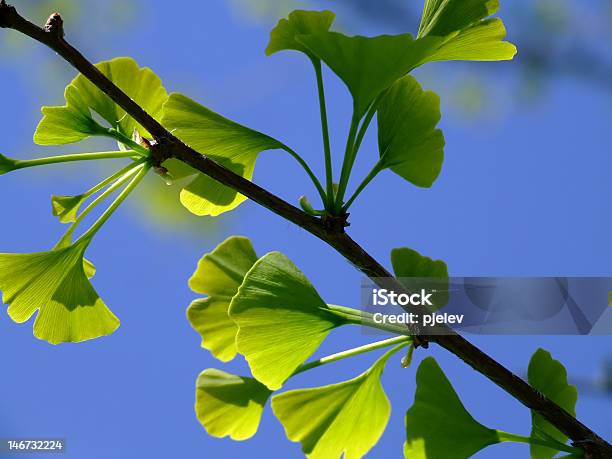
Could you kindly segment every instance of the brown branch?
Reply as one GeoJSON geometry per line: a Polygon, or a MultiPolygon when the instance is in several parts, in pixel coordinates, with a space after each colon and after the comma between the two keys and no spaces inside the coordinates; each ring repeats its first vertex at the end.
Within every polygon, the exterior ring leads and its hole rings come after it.
{"type": "MultiPolygon", "coordinates": [[[[345,233],[342,226],[333,221],[312,217],[266,190],[236,174],[186,145],[172,134],[105,76],[87,59],[64,39],[63,23],[58,13],[53,14],[44,29],[36,26],[19,15],[14,7],[7,5],[5,0],[0,0],[0,27],[14,29],[44,44],[59,54],[152,134],[154,138],[153,155],[158,165],[168,158],[175,158],[182,161],[208,176],[235,190],[280,216],[306,230],[331,246],[359,270],[377,282],[392,283],[397,291],[404,290],[388,271],[345,233]]],[[[489,356],[460,336],[450,331],[447,335],[421,337],[423,343],[430,341],[438,344],[460,358],[529,408],[539,413],[573,441],[575,445],[584,449],[589,458],[612,458],[612,447],[595,433],[567,412],[489,356]]]]}

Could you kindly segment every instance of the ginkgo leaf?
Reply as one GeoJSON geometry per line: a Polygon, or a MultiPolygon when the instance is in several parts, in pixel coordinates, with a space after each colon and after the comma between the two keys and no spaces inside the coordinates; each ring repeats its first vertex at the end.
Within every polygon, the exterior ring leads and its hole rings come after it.
{"type": "Polygon", "coordinates": [[[298,41],[304,44],[309,51],[328,65],[346,84],[353,97],[355,115],[360,119],[377,96],[396,81],[425,60],[428,55],[436,50],[440,40],[436,38],[415,41],[411,34],[393,35],[387,35],[372,37],[354,36],[350,37],[337,32],[320,32],[307,35],[301,35],[297,37],[298,41]]]}
{"type": "Polygon", "coordinates": [[[197,417],[202,425],[210,435],[217,437],[229,436],[234,440],[240,441],[252,437],[257,431],[264,407],[271,393],[268,388],[252,378],[238,376],[215,369],[206,369],[199,375],[196,385],[196,401],[195,408],[197,417]]]}
{"type": "Polygon", "coordinates": [[[68,196],[54,196],[52,198],[52,214],[57,217],[58,217],[61,223],[70,223],[75,221],[76,219],[79,208],[84,203],[88,196],[84,195],[68,196]]]}
{"type": "Polygon", "coordinates": [[[226,362],[232,360],[237,353],[235,339],[238,328],[228,314],[229,305],[248,271],[258,259],[249,240],[245,237],[233,236],[224,241],[210,253],[206,254],[199,262],[196,270],[190,279],[189,284],[192,290],[209,296],[207,298],[195,300],[189,307],[187,311],[187,316],[192,326],[202,336],[202,347],[208,349],[220,360],[226,362]]]}
{"type": "Polygon", "coordinates": [[[499,0],[426,0],[419,29],[418,36],[421,37],[429,35],[442,36],[448,35],[458,30],[464,29],[496,13],[499,8],[499,0]]]}
{"type": "Polygon", "coordinates": [[[3,302],[9,305],[8,314],[15,322],[22,323],[28,320],[38,311],[34,325],[34,335],[38,338],[54,344],[66,342],[79,342],[111,334],[119,327],[119,321],[103,302],[95,291],[87,278],[84,268],[84,258],[85,242],[48,252],[25,254],[0,254],[0,289],[3,293],[3,302]]]}
{"type": "Polygon", "coordinates": [[[410,284],[410,278],[417,278],[422,288],[426,278],[431,278],[431,284],[428,285],[428,290],[436,291],[432,295],[432,301],[434,309],[438,309],[447,304],[449,298],[448,287],[448,269],[446,263],[440,260],[434,260],[420,254],[416,251],[409,248],[396,248],[391,251],[391,260],[395,276],[410,289],[413,285],[410,284]]]}
{"type": "Polygon", "coordinates": [[[382,167],[387,168],[419,187],[430,187],[440,173],[443,161],[445,140],[441,130],[435,128],[441,117],[439,97],[433,91],[424,91],[413,76],[405,76],[396,82],[385,94],[378,107],[378,140],[382,167]]]}
{"type": "Polygon", "coordinates": [[[427,62],[445,60],[468,60],[491,61],[512,59],[516,52],[516,46],[503,41],[506,34],[505,27],[500,19],[486,19],[499,10],[499,0],[427,0],[425,6],[419,30],[418,37],[445,37],[439,48],[427,58],[427,62]]]}
{"type": "Polygon", "coordinates": [[[447,38],[437,51],[431,54],[427,58],[427,62],[440,61],[464,60],[471,61],[490,61],[511,60],[517,52],[516,47],[510,43],[503,41],[506,35],[506,30],[501,20],[496,18],[483,21],[468,28],[460,31],[447,38]]]}
{"type": "MultiPolygon", "coordinates": [[[[566,370],[560,362],[552,358],[550,353],[542,349],[538,349],[531,358],[528,368],[528,382],[536,389],[573,416],[575,416],[575,407],[578,396],[576,387],[568,383],[566,370]]],[[[563,444],[569,438],[561,432],[536,412],[532,410],[532,429],[531,436],[535,438],[551,438],[563,444]]],[[[538,459],[549,459],[555,456],[559,451],[545,446],[537,445],[530,445],[531,458],[538,459]]]]}
{"type": "MultiPolygon", "coordinates": [[[[266,135],[238,124],[219,115],[181,94],[173,93],[164,106],[163,124],[183,141],[196,150],[201,152],[236,173],[248,179],[252,179],[256,159],[261,151],[286,148],[282,143],[266,135]]],[[[246,197],[203,174],[199,174],[181,193],[181,202],[191,212],[199,216],[208,215],[215,216],[233,209],[246,200],[246,197]]]]}
{"type": "Polygon", "coordinates": [[[363,457],[377,442],[385,430],[391,411],[391,406],[380,381],[386,363],[390,356],[404,345],[400,345],[384,354],[371,368],[356,378],[343,382],[326,386],[308,389],[292,390],[273,397],[271,403],[273,411],[284,427],[287,436],[291,441],[301,442],[303,451],[309,459],[338,459],[344,454],[344,459],[358,459],[363,457]]]}
{"type": "Polygon", "coordinates": [[[339,317],[331,311],[305,276],[284,254],[272,252],[259,259],[247,274],[237,293],[232,300],[230,307],[230,316],[239,327],[236,339],[238,352],[244,356],[248,362],[254,377],[273,390],[280,388],[285,381],[318,347],[332,329],[346,323],[345,319],[339,317]]]}
{"type": "Polygon", "coordinates": [[[288,19],[281,19],[275,28],[270,32],[270,39],[266,51],[266,55],[271,55],[279,51],[286,50],[294,50],[305,53],[311,58],[316,58],[303,44],[296,40],[297,35],[301,35],[328,31],[335,19],[335,14],[330,11],[313,11],[295,10],[289,14],[288,19]]]}
{"type": "Polygon", "coordinates": [[[466,459],[482,449],[500,441],[496,430],[490,429],[477,422],[467,411],[446,376],[433,358],[429,357],[421,362],[417,371],[416,380],[417,385],[414,403],[406,415],[406,425],[407,439],[403,449],[406,459],[466,459]]]}
{"type": "MultiPolygon", "coordinates": [[[[102,128],[98,122],[94,120],[92,112],[96,113],[112,127],[131,139],[135,130],[143,136],[149,136],[148,132],[105,94],[80,73],[66,88],[65,93],[66,106],[42,107],[43,118],[39,124],[34,135],[34,141],[41,145],[56,145],[76,142],[100,133],[102,128]]],[[[159,78],[150,68],[140,68],[132,58],[122,57],[96,64],[98,69],[153,117],[157,119],[161,117],[162,107],[168,96],[159,78]]]]}
{"type": "Polygon", "coordinates": [[[0,154],[0,175],[10,172],[16,169],[17,169],[17,160],[12,159],[0,154]]]}

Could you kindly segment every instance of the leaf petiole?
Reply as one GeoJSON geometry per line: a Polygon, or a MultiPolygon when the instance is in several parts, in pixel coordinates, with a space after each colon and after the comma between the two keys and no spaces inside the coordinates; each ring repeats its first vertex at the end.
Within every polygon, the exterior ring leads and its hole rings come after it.
{"type": "Polygon", "coordinates": [[[360,184],[354,192],[353,194],[344,205],[342,209],[344,213],[347,211],[355,200],[365,188],[384,168],[381,160],[379,160],[360,184]]]}
{"type": "Polygon", "coordinates": [[[532,445],[536,445],[548,447],[553,449],[570,453],[584,453],[580,448],[573,447],[563,443],[555,441],[529,437],[510,433],[499,430],[497,430],[497,435],[500,442],[509,442],[526,443],[532,445]]]}
{"type": "MultiPolygon", "coordinates": [[[[357,347],[337,353],[309,362],[303,364],[295,370],[292,376],[334,362],[362,354],[398,344],[407,344],[412,342],[412,338],[408,336],[399,336],[357,347]]],[[[399,346],[397,350],[401,349],[399,346]]]]}
{"type": "MultiPolygon", "coordinates": [[[[97,232],[116,210],[121,204],[138,185],[142,180],[149,170],[151,166],[147,163],[141,163],[125,176],[126,179],[131,176],[137,171],[136,175],[113,202],[87,231],[81,236],[77,242],[84,240],[90,241],[97,232]]],[[[123,178],[118,181],[124,182],[123,178]]]]}
{"type": "Polygon", "coordinates": [[[111,128],[101,128],[100,135],[111,138],[130,148],[142,156],[148,157],[150,153],[147,149],[119,131],[115,129],[111,128]]]}
{"type": "Polygon", "coordinates": [[[315,186],[324,204],[326,203],[326,195],[324,190],[320,182],[312,170],[305,161],[299,154],[289,147],[285,146],[282,148],[293,157],[302,167],[310,178],[312,182],[315,186]]]}
{"type": "Polygon", "coordinates": [[[32,167],[70,162],[87,161],[105,159],[131,158],[137,155],[136,151],[130,150],[126,151],[114,151],[90,153],[84,153],[61,155],[49,157],[26,160],[16,160],[15,163],[14,169],[22,169],[32,167]]]}
{"type": "Polygon", "coordinates": [[[398,326],[390,324],[375,322],[373,314],[363,311],[343,306],[328,304],[328,308],[336,315],[343,318],[352,324],[365,326],[400,335],[409,335],[409,329],[404,326],[398,326]]]}
{"type": "Polygon", "coordinates": [[[111,194],[134,175],[139,167],[145,162],[145,159],[141,159],[122,169],[108,178],[104,180],[85,193],[84,196],[90,196],[114,181],[115,181],[112,185],[95,199],[79,214],[74,222],[70,226],[56,246],[60,246],[70,240],[73,233],[76,228],[88,214],[111,194]]]}
{"type": "Polygon", "coordinates": [[[333,168],[332,163],[329,130],[325,95],[321,63],[320,60],[312,59],[313,65],[315,69],[319,100],[321,123],[322,129],[324,153],[326,180],[326,188],[327,198],[324,202],[325,207],[328,211],[332,207],[335,199],[333,183],[333,168]]]}

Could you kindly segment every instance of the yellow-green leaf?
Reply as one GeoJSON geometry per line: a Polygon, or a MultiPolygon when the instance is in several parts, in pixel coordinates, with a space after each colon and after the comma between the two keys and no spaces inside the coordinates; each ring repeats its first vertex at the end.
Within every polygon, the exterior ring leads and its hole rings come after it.
{"type": "Polygon", "coordinates": [[[411,76],[405,76],[397,81],[385,94],[382,98],[378,109],[378,134],[379,150],[381,157],[381,166],[387,168],[414,184],[421,187],[430,187],[440,173],[443,161],[445,140],[441,130],[435,128],[441,117],[439,97],[433,91],[423,91],[416,79],[411,76]]]}
{"type": "Polygon", "coordinates": [[[232,298],[236,293],[246,274],[256,261],[257,257],[249,240],[245,237],[233,236],[224,241],[210,253],[203,256],[188,283],[193,291],[209,296],[205,298],[196,300],[188,307],[187,316],[192,326],[202,336],[202,347],[208,349],[220,360],[226,362],[232,360],[237,353],[235,339],[238,328],[228,314],[229,306],[232,298]]]}
{"type": "Polygon", "coordinates": [[[404,448],[404,454],[407,459],[466,459],[482,449],[488,446],[499,442],[497,431],[488,428],[479,423],[468,413],[451,384],[433,357],[428,357],[422,361],[418,368],[416,377],[417,385],[414,402],[406,415],[406,428],[407,438],[404,448]]]}
{"type": "Polygon", "coordinates": [[[284,254],[272,252],[259,259],[247,274],[237,293],[232,300],[230,307],[230,316],[239,327],[236,339],[238,352],[244,356],[248,362],[254,377],[273,390],[279,389],[285,381],[318,347],[330,331],[346,322],[331,311],[305,276],[284,254]]]}
{"type": "MultiPolygon", "coordinates": [[[[542,349],[538,349],[531,358],[528,369],[528,381],[531,385],[573,416],[575,416],[575,407],[578,396],[576,387],[568,383],[566,370],[560,362],[552,358],[550,353],[542,349]]],[[[569,438],[561,432],[536,412],[532,410],[532,437],[546,439],[551,438],[563,444],[569,438]]],[[[555,456],[559,451],[545,446],[537,445],[530,445],[531,458],[538,459],[549,459],[555,456]]]]}
{"type": "Polygon", "coordinates": [[[346,459],[360,459],[378,442],[385,429],[391,412],[391,406],[380,381],[385,365],[390,356],[404,345],[400,345],[384,354],[371,368],[356,378],[343,382],[326,386],[308,389],[292,390],[273,397],[271,402],[273,411],[283,425],[287,436],[292,441],[301,442],[303,451],[309,459],[336,459],[342,456],[346,459]]]}
{"type": "MultiPolygon", "coordinates": [[[[181,94],[173,93],[164,106],[163,124],[183,141],[196,150],[201,152],[236,173],[250,180],[253,175],[256,159],[261,151],[286,148],[282,143],[266,135],[243,126],[223,117],[181,94]]],[[[193,180],[181,193],[181,202],[191,212],[200,216],[207,215],[216,216],[233,209],[246,200],[246,197],[203,174],[199,174],[193,180]]]]}
{"type": "Polygon", "coordinates": [[[289,14],[288,19],[281,19],[273,30],[271,31],[270,38],[266,51],[267,56],[282,50],[294,50],[305,53],[311,58],[315,57],[295,38],[299,35],[328,31],[330,28],[335,18],[335,14],[330,11],[313,11],[295,10],[289,14]]]}
{"type": "Polygon", "coordinates": [[[210,435],[217,437],[229,436],[234,440],[240,441],[252,437],[257,431],[264,407],[270,395],[271,391],[256,380],[252,378],[238,376],[215,369],[206,369],[199,375],[196,385],[196,401],[195,408],[197,417],[202,425],[210,435]]]}
{"type": "MultiPolygon", "coordinates": [[[[104,93],[80,73],[65,89],[66,106],[48,106],[42,108],[43,117],[34,134],[34,141],[41,145],[56,145],[76,142],[100,133],[102,127],[93,119],[92,111],[101,117],[113,128],[130,138],[136,129],[143,137],[150,134],[104,93]]],[[[168,96],[159,78],[150,68],[142,68],[132,59],[125,56],[96,64],[98,69],[145,110],[157,120],[161,117],[162,107],[168,96]]]]}
{"type": "Polygon", "coordinates": [[[88,280],[84,268],[84,252],[86,245],[81,243],[48,252],[24,254],[0,254],[0,288],[3,293],[2,301],[9,305],[8,314],[15,322],[22,323],[28,320],[38,311],[34,325],[34,335],[38,338],[54,344],[66,342],[79,342],[111,334],[119,327],[119,321],[99,297],[88,280]]]}

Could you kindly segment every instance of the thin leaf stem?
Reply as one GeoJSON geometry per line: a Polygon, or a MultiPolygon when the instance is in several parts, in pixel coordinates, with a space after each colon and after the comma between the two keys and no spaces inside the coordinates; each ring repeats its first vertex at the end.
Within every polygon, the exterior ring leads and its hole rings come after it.
{"type": "Polygon", "coordinates": [[[49,157],[26,160],[17,160],[15,164],[15,169],[22,169],[32,167],[69,162],[86,161],[106,159],[128,158],[136,156],[136,152],[131,150],[126,151],[114,151],[90,153],[84,153],[61,155],[49,157]]]}
{"type": "Polygon", "coordinates": [[[344,156],[339,184],[334,203],[334,210],[340,210],[342,206],[344,196],[348,183],[352,166],[351,158],[359,125],[359,119],[356,113],[354,112],[352,117],[348,136],[344,156]]]}
{"type": "MultiPolygon", "coordinates": [[[[143,163],[136,166],[134,170],[127,174],[133,175],[134,171],[138,171],[136,175],[113,202],[88,230],[81,236],[77,242],[84,240],[91,240],[96,233],[129,195],[134,190],[144,177],[150,168],[150,164],[143,163]]],[[[123,178],[119,181],[124,182],[123,178]]]]}
{"type": "Polygon", "coordinates": [[[309,362],[303,364],[295,370],[292,376],[334,362],[352,357],[377,350],[398,344],[407,343],[411,342],[412,338],[408,336],[399,336],[357,347],[337,353],[309,362]]]}
{"type": "Polygon", "coordinates": [[[404,326],[397,326],[392,324],[380,323],[374,320],[374,315],[367,312],[343,306],[328,304],[329,309],[336,315],[343,318],[352,324],[364,326],[396,334],[409,336],[410,330],[404,326]]]}
{"type": "Polygon", "coordinates": [[[136,151],[140,155],[148,157],[150,153],[147,149],[133,140],[116,129],[110,128],[102,128],[100,132],[101,136],[109,137],[114,139],[126,146],[136,151]]]}
{"type": "Polygon", "coordinates": [[[366,187],[383,169],[381,160],[379,160],[353,193],[353,194],[344,205],[342,209],[345,213],[347,211],[355,200],[366,187]]]}
{"type": "Polygon", "coordinates": [[[326,180],[326,190],[327,198],[324,202],[325,208],[328,209],[333,205],[335,197],[333,187],[333,169],[331,151],[328,120],[325,94],[321,62],[317,59],[312,60],[316,74],[320,111],[323,141],[325,166],[326,180]]]}
{"type": "Polygon", "coordinates": [[[358,153],[366,133],[377,110],[379,97],[369,107],[364,119],[358,127],[357,133],[351,138],[349,135],[349,141],[351,142],[350,149],[347,143],[347,153],[345,153],[345,160],[343,164],[343,170],[336,204],[337,208],[341,208],[343,204],[344,195],[346,192],[351,173],[353,167],[358,153]]]}
{"type": "Polygon", "coordinates": [[[312,182],[316,188],[320,196],[324,205],[326,202],[326,195],[322,185],[319,180],[303,158],[299,154],[289,147],[284,146],[284,150],[292,156],[302,167],[310,178],[312,182]]]}
{"type": "Polygon", "coordinates": [[[82,211],[79,214],[75,220],[61,238],[57,245],[58,246],[70,239],[75,230],[88,214],[118,188],[133,176],[138,168],[147,160],[142,159],[133,163],[114,174],[110,177],[94,187],[84,194],[86,195],[96,188],[102,185],[98,190],[88,195],[90,195],[98,191],[108,184],[115,180],[115,182],[94,200],[82,211]],[[105,182],[109,182],[107,184],[101,185],[105,182]]]}
{"type": "Polygon", "coordinates": [[[554,449],[570,453],[584,453],[580,448],[573,447],[560,442],[524,436],[519,435],[497,430],[497,435],[500,442],[515,442],[548,447],[554,449]]]}
{"type": "Polygon", "coordinates": [[[119,179],[121,177],[136,168],[138,165],[143,163],[145,160],[144,158],[134,162],[119,170],[110,176],[106,178],[85,192],[82,196],[84,197],[88,197],[96,193],[108,185],[119,179]]]}

